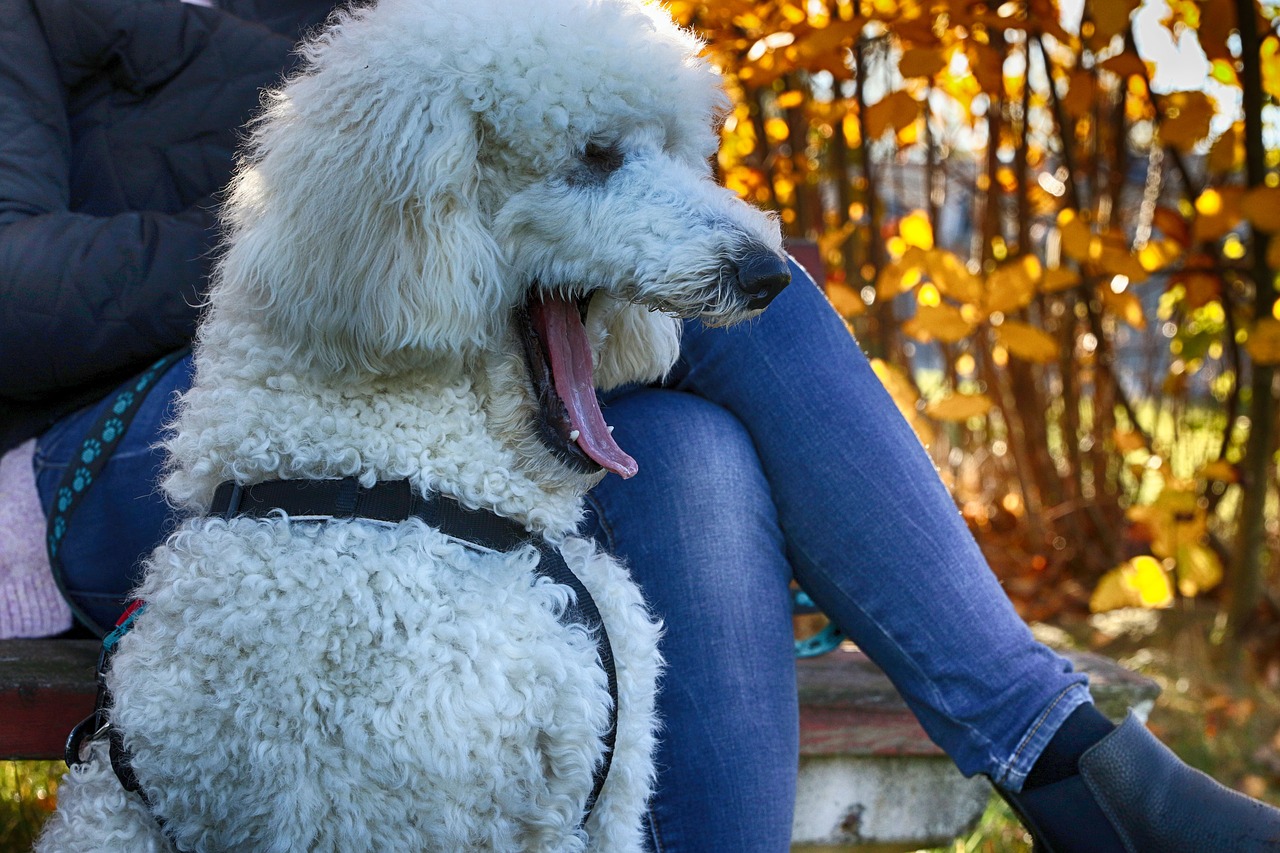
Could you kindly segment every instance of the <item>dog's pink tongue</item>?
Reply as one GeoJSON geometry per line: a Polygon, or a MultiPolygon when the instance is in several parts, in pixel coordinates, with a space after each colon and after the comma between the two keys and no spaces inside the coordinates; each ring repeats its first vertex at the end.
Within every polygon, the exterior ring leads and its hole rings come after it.
{"type": "Polygon", "coordinates": [[[585,454],[606,469],[628,478],[638,472],[638,465],[613,439],[600,408],[594,385],[591,351],[576,303],[557,297],[546,296],[532,306],[532,312],[548,354],[556,391],[566,406],[571,429],[579,434],[575,441],[585,454]]]}

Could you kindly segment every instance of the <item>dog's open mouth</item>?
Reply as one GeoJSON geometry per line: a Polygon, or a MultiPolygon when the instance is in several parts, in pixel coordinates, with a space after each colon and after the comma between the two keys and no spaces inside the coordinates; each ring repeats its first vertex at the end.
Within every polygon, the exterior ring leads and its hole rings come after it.
{"type": "Polygon", "coordinates": [[[531,378],[539,408],[539,428],[543,441],[564,461],[590,473],[604,468],[628,479],[638,471],[637,463],[614,442],[611,428],[605,422],[594,384],[592,353],[584,325],[590,294],[574,298],[555,295],[533,286],[528,300],[519,313],[518,322],[531,378]]]}

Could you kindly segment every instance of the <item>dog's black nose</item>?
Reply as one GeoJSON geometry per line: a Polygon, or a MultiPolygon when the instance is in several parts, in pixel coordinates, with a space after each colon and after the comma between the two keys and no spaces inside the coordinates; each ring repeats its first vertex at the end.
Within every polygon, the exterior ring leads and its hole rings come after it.
{"type": "Polygon", "coordinates": [[[747,307],[752,310],[764,308],[790,283],[791,277],[785,258],[767,250],[761,249],[746,256],[737,264],[737,281],[739,289],[747,299],[747,307]]]}

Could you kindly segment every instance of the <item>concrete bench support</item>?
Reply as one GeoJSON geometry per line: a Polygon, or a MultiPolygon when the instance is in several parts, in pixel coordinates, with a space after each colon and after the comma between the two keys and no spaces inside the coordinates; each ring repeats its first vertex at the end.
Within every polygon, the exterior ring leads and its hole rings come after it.
{"type": "MultiPolygon", "coordinates": [[[[860,853],[892,853],[948,844],[954,837],[970,831],[986,808],[992,789],[984,779],[965,779],[926,735],[886,677],[860,652],[842,649],[822,657],[797,662],[801,710],[801,754],[792,850],[798,852],[856,851],[860,853]]],[[[1087,653],[1068,653],[1077,670],[1089,673],[1095,701],[1106,715],[1120,720],[1131,706],[1145,717],[1159,691],[1154,682],[1128,671],[1107,658],[1087,653]]]]}

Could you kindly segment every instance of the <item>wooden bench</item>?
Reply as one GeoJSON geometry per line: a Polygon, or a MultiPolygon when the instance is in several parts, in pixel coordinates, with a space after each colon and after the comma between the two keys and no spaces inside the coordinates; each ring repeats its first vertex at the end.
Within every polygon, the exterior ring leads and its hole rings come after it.
{"type": "MultiPolygon", "coordinates": [[[[801,758],[793,838],[796,851],[850,851],[889,853],[945,844],[974,825],[990,799],[990,787],[982,779],[965,779],[927,737],[885,676],[859,652],[841,649],[822,657],[798,661],[798,683],[801,705],[801,758]]],[[[99,645],[94,641],[68,640],[0,640],[0,759],[61,759],[66,733],[92,710],[96,693],[92,675],[99,645]]],[[[1154,683],[1094,654],[1071,653],[1077,668],[1090,674],[1095,698],[1103,712],[1117,719],[1132,705],[1141,713],[1150,709],[1159,690],[1154,683]]]]}

